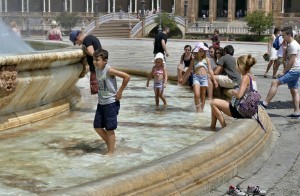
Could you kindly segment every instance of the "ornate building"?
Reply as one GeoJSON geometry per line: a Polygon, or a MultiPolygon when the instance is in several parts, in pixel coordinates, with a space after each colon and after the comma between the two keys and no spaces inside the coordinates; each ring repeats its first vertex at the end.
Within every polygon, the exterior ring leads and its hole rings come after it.
{"type": "Polygon", "coordinates": [[[154,11],[154,10],[159,11],[160,9],[167,12],[174,13],[181,16],[185,16],[185,12],[189,22],[193,24],[196,21],[203,18],[203,14],[208,22],[221,21],[231,22],[238,19],[255,10],[262,10],[268,13],[272,13],[274,17],[274,21],[275,25],[283,26],[282,22],[288,21],[286,22],[294,21],[292,25],[296,25],[299,20],[300,14],[300,0],[0,0],[0,15],[1,19],[8,22],[15,19],[19,25],[24,27],[29,24],[32,28],[36,25],[48,25],[60,12],[65,11],[78,13],[82,20],[86,24],[95,19],[96,16],[122,11],[132,13],[139,13],[144,5],[145,10],[154,11]]]}

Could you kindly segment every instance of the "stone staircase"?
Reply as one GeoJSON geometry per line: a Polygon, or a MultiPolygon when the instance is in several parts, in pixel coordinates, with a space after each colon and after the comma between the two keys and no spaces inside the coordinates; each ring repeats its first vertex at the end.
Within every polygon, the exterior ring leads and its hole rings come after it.
{"type": "Polygon", "coordinates": [[[130,30],[141,20],[136,19],[130,20],[126,19],[122,19],[118,20],[114,19],[116,20],[111,20],[105,23],[99,25],[99,28],[96,28],[94,29],[92,34],[97,37],[112,37],[125,38],[129,38],[130,36],[130,30]]]}

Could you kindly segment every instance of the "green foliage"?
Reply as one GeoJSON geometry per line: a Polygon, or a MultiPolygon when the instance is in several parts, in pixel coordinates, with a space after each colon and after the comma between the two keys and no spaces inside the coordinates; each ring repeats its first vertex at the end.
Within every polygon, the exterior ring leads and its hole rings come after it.
{"type": "MultiPolygon", "coordinates": [[[[178,32],[178,28],[175,21],[174,16],[167,14],[169,13],[163,12],[162,13],[161,18],[162,28],[166,27],[165,26],[169,27],[170,31],[170,36],[178,36],[178,33],[180,33],[181,33],[179,29],[179,32],[178,32]]],[[[158,17],[154,19],[156,20],[154,21],[158,24],[157,28],[159,26],[159,22],[160,18],[158,17]]]]}
{"type": "Polygon", "coordinates": [[[56,18],[56,22],[57,20],[63,28],[69,30],[70,32],[72,28],[75,27],[79,19],[79,16],[75,13],[71,13],[64,11],[65,12],[61,12],[56,18]]]}
{"type": "Polygon", "coordinates": [[[258,10],[251,13],[248,13],[246,17],[246,21],[250,32],[260,37],[260,35],[264,34],[265,31],[269,30],[272,26],[272,22],[273,22],[271,13],[267,14],[263,11],[258,10]]]}

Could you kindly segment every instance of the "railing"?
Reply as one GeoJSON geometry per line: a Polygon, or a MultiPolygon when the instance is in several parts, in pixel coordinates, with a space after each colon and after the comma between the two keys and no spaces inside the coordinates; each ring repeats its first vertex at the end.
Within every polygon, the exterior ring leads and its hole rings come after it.
{"type": "Polygon", "coordinates": [[[95,28],[96,27],[95,22],[96,21],[92,21],[89,25],[84,28],[85,35],[87,35],[91,33],[95,28]]]}
{"type": "MultiPolygon", "coordinates": [[[[233,34],[248,34],[250,33],[248,28],[246,27],[217,27],[219,31],[220,34],[228,33],[233,34]]],[[[213,33],[215,27],[203,26],[199,27],[188,27],[187,29],[188,33],[213,33]]]]}
{"type": "MultiPolygon", "coordinates": [[[[154,14],[150,16],[148,16],[145,20],[145,26],[151,25],[151,24],[155,23],[155,19],[159,17],[159,14],[154,14]]],[[[134,37],[138,34],[137,33],[141,31],[142,29],[142,21],[140,21],[136,26],[132,28],[131,32],[131,36],[134,37]]],[[[177,24],[181,24],[179,25],[185,26],[185,22],[184,18],[183,18],[179,16],[175,16],[174,19],[177,24]]],[[[171,17],[172,17],[175,15],[171,14],[167,14],[171,17]]]]}
{"type": "Polygon", "coordinates": [[[100,25],[111,20],[127,19],[139,19],[134,15],[136,14],[124,13],[126,12],[118,13],[120,12],[116,12],[114,13],[106,14],[100,17],[99,18],[99,23],[100,25]]]}

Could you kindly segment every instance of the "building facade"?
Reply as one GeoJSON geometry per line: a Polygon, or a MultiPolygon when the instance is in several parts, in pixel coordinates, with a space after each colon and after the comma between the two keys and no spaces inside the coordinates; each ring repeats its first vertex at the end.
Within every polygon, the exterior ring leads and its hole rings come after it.
{"type": "Polygon", "coordinates": [[[285,21],[294,21],[293,25],[296,25],[300,18],[300,0],[0,0],[0,15],[1,19],[7,22],[14,20],[21,26],[25,27],[28,23],[32,26],[39,23],[48,25],[61,11],[73,12],[78,13],[84,23],[88,23],[100,15],[122,11],[132,13],[140,13],[143,8],[150,13],[161,10],[167,12],[186,17],[192,25],[196,21],[205,17],[208,22],[221,21],[231,22],[245,16],[248,13],[250,13],[256,10],[262,10],[273,15],[275,25],[282,26],[285,21]]]}

